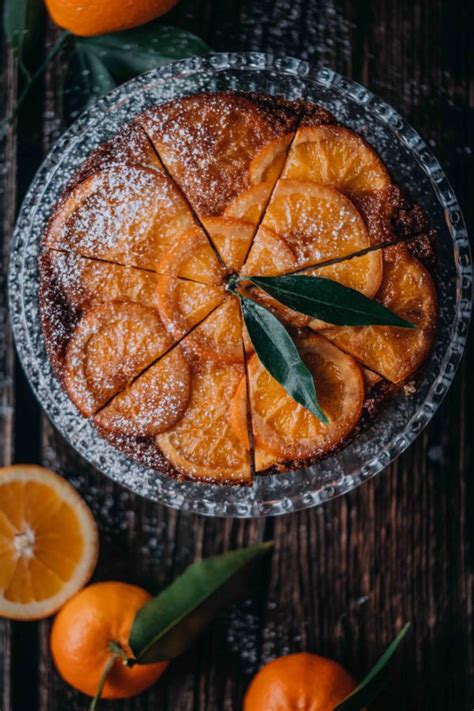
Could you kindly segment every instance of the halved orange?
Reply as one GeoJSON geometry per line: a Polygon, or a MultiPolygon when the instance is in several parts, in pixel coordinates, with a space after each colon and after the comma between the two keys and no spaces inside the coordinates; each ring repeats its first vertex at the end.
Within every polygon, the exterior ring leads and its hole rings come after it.
{"type": "Polygon", "coordinates": [[[364,222],[351,200],[336,190],[307,181],[280,180],[269,204],[262,225],[271,229],[286,240],[297,256],[299,266],[310,266],[339,257],[349,256],[370,246],[370,239],[364,222]]]}
{"type": "Polygon", "coordinates": [[[203,219],[203,223],[209,234],[215,246],[227,267],[229,271],[236,271],[240,269],[247,255],[255,233],[255,226],[249,222],[243,220],[227,217],[219,218],[207,218],[203,219]]]}
{"type": "Polygon", "coordinates": [[[267,182],[274,184],[280,176],[284,168],[289,147],[292,141],[294,134],[290,133],[277,138],[265,145],[253,159],[250,164],[249,171],[249,179],[252,184],[267,182]]]}
{"type": "MultiPolygon", "coordinates": [[[[330,420],[327,426],[289,396],[286,391],[267,371],[255,355],[247,363],[250,393],[251,417],[255,443],[262,449],[278,457],[280,461],[304,459],[320,455],[333,449],[348,435],[359,420],[365,395],[364,381],[361,370],[355,360],[320,336],[312,335],[298,341],[300,353],[313,374],[319,403],[330,420]]],[[[242,418],[245,408],[234,405],[233,429],[241,436],[244,429],[242,418]]],[[[235,397],[242,399],[246,395],[242,383],[235,397]]]]}
{"type": "Polygon", "coordinates": [[[107,405],[95,415],[94,421],[102,430],[122,435],[141,436],[153,436],[168,429],[181,419],[188,405],[191,386],[191,375],[188,363],[180,347],[177,346],[150,367],[107,405]]]}
{"type": "Polygon", "coordinates": [[[177,187],[167,176],[153,169],[135,165],[113,166],[91,176],[75,187],[56,212],[45,236],[45,246],[74,252],[87,256],[155,270],[163,253],[173,245],[178,236],[195,224],[191,210],[177,187]]]}
{"type": "Polygon", "coordinates": [[[109,302],[98,302],[85,311],[67,347],[63,377],[64,386],[69,396],[79,410],[86,416],[92,415],[112,397],[171,345],[172,340],[161,320],[157,310],[135,303],[123,301],[111,301],[109,302]]]}
{"type": "Polygon", "coordinates": [[[160,274],[175,277],[179,277],[210,285],[222,285],[225,273],[207,237],[199,226],[194,227],[180,235],[179,239],[164,253],[158,265],[157,270],[160,274]]]}
{"type": "Polygon", "coordinates": [[[240,219],[251,223],[257,225],[266,207],[273,189],[272,182],[263,182],[254,185],[240,194],[225,208],[224,215],[230,217],[240,219]]]}
{"type": "Polygon", "coordinates": [[[355,357],[366,366],[393,383],[402,382],[414,372],[428,355],[434,339],[437,317],[437,299],[435,286],[429,272],[415,257],[411,256],[405,246],[401,244],[384,250],[384,276],[381,288],[376,299],[403,318],[416,325],[416,329],[376,326],[354,327],[339,327],[323,330],[324,335],[338,346],[355,357]]]}
{"type": "Polygon", "coordinates": [[[191,396],[188,408],[181,420],[166,432],[157,436],[157,442],[162,451],[176,469],[184,475],[196,479],[225,483],[251,483],[250,460],[248,450],[236,435],[230,423],[229,414],[231,403],[239,383],[244,375],[244,366],[201,362],[193,370],[191,396]]]}
{"type": "Polygon", "coordinates": [[[0,617],[24,620],[38,619],[51,615],[84,585],[92,574],[96,564],[98,551],[98,532],[93,516],[83,500],[68,482],[47,469],[37,466],[19,465],[0,468],[0,617]]]}
{"type": "Polygon", "coordinates": [[[328,125],[313,127],[303,127],[297,130],[282,176],[286,179],[307,180],[335,188],[348,194],[375,191],[385,188],[390,184],[390,177],[383,163],[376,153],[363,138],[349,129],[341,126],[328,125]]]}
{"type": "Polygon", "coordinates": [[[227,295],[222,303],[200,324],[189,334],[183,342],[183,347],[190,358],[200,362],[207,360],[219,363],[240,363],[243,359],[242,339],[243,331],[239,300],[236,296],[227,295]]]}

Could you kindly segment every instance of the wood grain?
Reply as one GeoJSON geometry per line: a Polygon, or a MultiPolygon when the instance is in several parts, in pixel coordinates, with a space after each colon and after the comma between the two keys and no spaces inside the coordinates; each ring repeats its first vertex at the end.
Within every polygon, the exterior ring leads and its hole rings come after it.
{"type": "MultiPolygon", "coordinates": [[[[42,416],[13,357],[9,333],[0,348],[1,371],[0,452],[2,461],[40,461],[67,476],[91,505],[101,532],[101,551],[96,579],[125,579],[157,591],[196,558],[264,539],[275,539],[275,551],[260,599],[249,601],[218,621],[183,658],[175,662],[157,688],[131,701],[106,704],[114,710],[233,711],[240,709],[247,681],[263,661],[291,651],[310,650],[337,658],[358,677],[365,673],[405,620],[412,620],[413,630],[394,666],[391,685],[373,708],[386,711],[405,710],[457,711],[471,708],[474,702],[473,562],[474,506],[472,468],[473,384],[472,343],[452,389],[432,423],[413,446],[379,477],[343,498],[316,509],[273,520],[210,520],[173,511],[139,498],[111,483],[78,457],[42,416]]],[[[297,56],[323,63],[363,83],[400,110],[432,146],[452,180],[468,219],[472,217],[472,93],[472,55],[468,34],[470,5],[459,0],[372,1],[350,0],[183,0],[168,20],[204,37],[216,50],[258,50],[297,56]]],[[[54,711],[87,709],[86,699],[64,684],[53,669],[48,652],[49,621],[28,625],[0,623],[0,654],[3,659],[3,681],[0,686],[1,711],[54,711]]],[[[60,56],[27,106],[18,125],[0,146],[5,169],[0,176],[0,196],[4,265],[15,212],[39,162],[66,124],[60,92],[64,79],[64,63],[60,56]]],[[[13,59],[4,49],[1,85],[5,113],[10,109],[17,91],[13,59]]],[[[45,30],[43,54],[54,38],[54,28],[45,30]]],[[[6,308],[3,291],[0,312],[6,308]]]]}

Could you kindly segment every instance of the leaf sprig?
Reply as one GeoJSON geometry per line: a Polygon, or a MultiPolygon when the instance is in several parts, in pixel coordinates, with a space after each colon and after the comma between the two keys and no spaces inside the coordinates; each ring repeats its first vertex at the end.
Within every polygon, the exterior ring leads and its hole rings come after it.
{"type": "Polygon", "coordinates": [[[286,275],[273,277],[258,276],[242,277],[234,281],[231,288],[240,297],[243,318],[250,338],[261,363],[294,400],[320,419],[323,424],[328,424],[329,420],[318,402],[316,387],[311,372],[302,359],[290,334],[277,317],[268,309],[237,289],[240,282],[249,282],[259,288],[288,308],[316,319],[320,319],[333,325],[344,326],[365,326],[374,325],[412,329],[416,326],[402,318],[378,302],[365,296],[358,291],[323,277],[300,275],[286,275]]]}

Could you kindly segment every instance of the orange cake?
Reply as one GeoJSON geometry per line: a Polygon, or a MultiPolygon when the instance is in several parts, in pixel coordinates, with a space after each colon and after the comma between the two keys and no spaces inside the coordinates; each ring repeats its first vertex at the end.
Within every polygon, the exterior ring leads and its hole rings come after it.
{"type": "Polygon", "coordinates": [[[368,142],[318,106],[265,95],[224,93],[194,95],[146,110],[90,156],[67,187],[50,220],[42,242],[40,299],[44,334],[52,365],[71,401],[110,444],[145,465],[173,476],[217,483],[252,484],[253,477],[305,466],[344,446],[374,417],[383,417],[382,404],[396,393],[406,398],[433,344],[438,316],[434,236],[420,207],[409,200],[368,142]],[[393,326],[340,326],[296,312],[249,282],[248,277],[290,274],[326,277],[375,300],[415,326],[412,330],[393,326]],[[242,294],[266,307],[285,325],[313,378],[326,423],[294,400],[261,363],[245,327],[241,307],[242,294]]]}

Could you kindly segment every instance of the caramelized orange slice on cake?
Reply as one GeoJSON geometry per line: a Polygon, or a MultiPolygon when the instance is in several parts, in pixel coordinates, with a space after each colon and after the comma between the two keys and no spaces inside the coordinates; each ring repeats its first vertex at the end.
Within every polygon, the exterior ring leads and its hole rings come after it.
{"type": "MultiPolygon", "coordinates": [[[[326,425],[290,397],[283,388],[267,371],[255,355],[247,363],[250,392],[251,416],[255,444],[263,450],[276,457],[280,462],[316,457],[333,449],[347,437],[359,420],[365,395],[364,381],[361,370],[355,360],[320,336],[312,335],[297,342],[302,357],[312,372],[316,386],[318,399],[330,422],[326,425]]],[[[244,443],[249,442],[244,438],[246,413],[245,402],[245,384],[242,380],[236,395],[240,404],[233,403],[232,420],[234,430],[244,443]]]]}
{"type": "Polygon", "coordinates": [[[151,366],[105,407],[95,415],[94,420],[103,433],[112,433],[116,435],[139,437],[154,436],[167,430],[179,421],[184,414],[188,405],[191,387],[191,373],[189,365],[180,347],[177,346],[151,366]]]}
{"type": "Polygon", "coordinates": [[[438,309],[436,291],[432,278],[424,266],[414,257],[410,255],[406,247],[401,244],[384,250],[384,278],[376,299],[403,318],[416,325],[415,329],[376,326],[354,327],[336,327],[324,330],[323,334],[335,344],[358,359],[363,364],[393,383],[401,383],[414,372],[426,358],[431,348],[435,334],[438,309]]]}
{"type": "Polygon", "coordinates": [[[165,252],[158,265],[158,272],[163,275],[182,278],[210,285],[222,285],[225,273],[207,237],[200,227],[196,226],[182,234],[172,247],[165,252]]]}
{"type": "Polygon", "coordinates": [[[280,180],[269,204],[262,224],[284,238],[295,253],[300,267],[310,266],[339,257],[349,256],[370,246],[370,239],[364,221],[351,200],[332,188],[319,185],[308,181],[280,180]]]}
{"type": "Polygon", "coordinates": [[[167,176],[151,168],[130,165],[114,166],[91,176],[75,187],[57,210],[45,236],[45,246],[119,263],[155,270],[164,252],[171,247],[182,233],[196,224],[188,205],[177,187],[167,176]]]}
{"type": "Polygon", "coordinates": [[[183,346],[188,356],[197,362],[210,361],[220,363],[239,363],[243,361],[242,338],[243,328],[238,297],[227,295],[224,300],[196,329],[191,332],[183,342],[183,346]]]}
{"type": "Polygon", "coordinates": [[[283,173],[282,178],[315,182],[319,184],[332,187],[347,194],[371,192],[387,188],[390,184],[390,177],[383,163],[376,153],[362,137],[345,127],[330,125],[312,127],[302,127],[297,130],[283,173]]]}
{"type": "Polygon", "coordinates": [[[255,276],[274,276],[284,274],[297,268],[298,264],[297,258],[295,252],[285,239],[266,227],[261,226],[254,240],[247,259],[242,269],[242,275],[255,276]]]}
{"type": "Polygon", "coordinates": [[[271,195],[273,188],[272,182],[263,182],[254,185],[237,196],[226,208],[224,214],[227,216],[243,220],[249,222],[254,225],[257,225],[266,207],[271,195]]]}
{"type": "Polygon", "coordinates": [[[229,410],[235,393],[244,374],[244,366],[203,362],[193,367],[191,393],[189,405],[183,417],[171,428],[157,436],[157,442],[162,451],[177,471],[185,476],[201,480],[225,483],[251,483],[250,457],[247,449],[235,433],[229,421],[229,410]]]}
{"type": "Polygon", "coordinates": [[[229,203],[250,185],[249,172],[252,162],[262,150],[271,145],[274,140],[292,133],[296,126],[298,111],[294,105],[283,100],[270,102],[254,97],[228,93],[223,94],[203,94],[189,97],[149,110],[140,120],[167,169],[180,186],[199,217],[221,216],[229,203]]]}
{"type": "Polygon", "coordinates": [[[136,303],[121,301],[97,302],[85,312],[74,332],[67,348],[63,376],[64,386],[71,399],[83,415],[90,416],[94,413],[170,346],[172,341],[161,321],[158,311],[136,303]]]}
{"type": "Polygon", "coordinates": [[[246,221],[229,217],[224,217],[220,218],[207,218],[202,221],[209,235],[227,267],[231,271],[235,271],[239,270],[245,260],[251,245],[255,231],[255,226],[246,221]]]}
{"type": "Polygon", "coordinates": [[[293,133],[281,136],[264,146],[252,160],[249,169],[249,177],[250,183],[255,184],[269,181],[272,185],[276,183],[282,172],[285,165],[289,147],[293,139],[293,133]]]}

